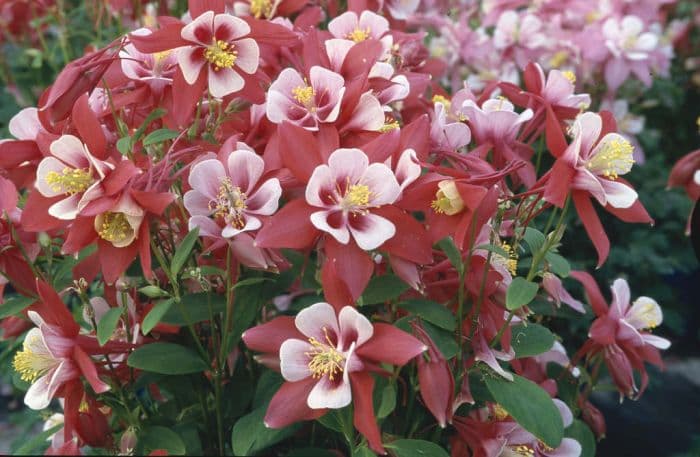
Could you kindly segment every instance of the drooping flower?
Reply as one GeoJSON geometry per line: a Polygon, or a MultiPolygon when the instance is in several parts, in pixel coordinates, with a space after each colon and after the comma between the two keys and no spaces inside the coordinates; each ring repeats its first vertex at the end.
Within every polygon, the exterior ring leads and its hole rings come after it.
{"type": "Polygon", "coordinates": [[[309,81],[305,80],[296,70],[289,68],[284,69],[268,89],[266,107],[266,113],[269,120],[274,123],[278,124],[285,120],[310,130],[318,130],[318,123],[329,123],[337,120],[345,88],[345,82],[342,76],[319,66],[313,66],[309,72],[309,81]]]}
{"type": "Polygon", "coordinates": [[[275,356],[279,356],[279,368],[286,381],[272,399],[265,417],[265,423],[271,428],[280,428],[301,420],[307,420],[319,417],[329,409],[338,409],[354,403],[354,425],[368,440],[372,449],[378,452],[384,452],[372,404],[373,379],[369,372],[381,370],[378,364],[382,362],[402,366],[419,354],[427,349],[425,345],[410,335],[388,324],[379,323],[373,324],[353,307],[344,306],[338,314],[330,304],[321,302],[304,309],[294,318],[283,316],[248,330],[243,335],[243,340],[250,349],[262,352],[266,360],[275,356]]]}
{"type": "Polygon", "coordinates": [[[195,84],[203,71],[207,72],[209,90],[214,97],[222,97],[241,90],[246,82],[239,72],[250,74],[256,73],[259,63],[259,48],[255,40],[243,37],[249,34],[251,30],[249,25],[243,20],[228,14],[216,14],[212,11],[207,11],[182,28],[181,37],[192,44],[178,50],[177,59],[186,81],[191,85],[195,84]]]}
{"type": "Polygon", "coordinates": [[[92,200],[101,195],[101,182],[107,173],[114,168],[111,164],[95,158],[79,138],[72,135],[64,135],[50,144],[51,156],[44,158],[39,164],[37,171],[36,189],[46,198],[63,197],[51,206],[48,211],[51,216],[64,220],[72,220],[92,200]]]}
{"type": "Polygon", "coordinates": [[[231,153],[226,160],[206,159],[193,166],[188,179],[192,189],[184,195],[184,204],[191,216],[189,224],[190,228],[199,227],[201,236],[229,239],[241,233],[259,229],[262,223],[258,216],[269,216],[277,210],[282,190],[278,179],[272,178],[260,183],[264,170],[264,160],[247,149],[239,149],[231,153]]]}
{"type": "Polygon", "coordinates": [[[393,171],[383,163],[370,163],[366,154],[358,149],[337,149],[329,156],[328,165],[320,165],[314,170],[306,188],[306,200],[309,205],[324,209],[311,214],[311,222],[318,229],[328,233],[341,243],[346,244],[353,238],[360,248],[367,250],[375,249],[394,236],[396,229],[392,222],[381,216],[372,213],[374,209],[394,203],[402,192],[393,171]]]}
{"type": "MultiPolygon", "coordinates": [[[[130,79],[142,82],[148,85],[155,93],[160,94],[165,87],[172,84],[177,64],[177,58],[175,53],[171,51],[165,51],[149,54],[138,51],[132,43],[128,43],[119,53],[122,72],[130,79]]],[[[151,34],[150,29],[140,28],[131,33],[135,35],[147,36],[151,34]]]]}

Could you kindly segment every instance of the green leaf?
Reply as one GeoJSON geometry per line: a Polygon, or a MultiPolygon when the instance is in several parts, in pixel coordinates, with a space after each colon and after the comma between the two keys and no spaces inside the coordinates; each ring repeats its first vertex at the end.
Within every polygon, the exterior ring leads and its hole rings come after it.
{"type": "Polygon", "coordinates": [[[253,278],[249,278],[238,281],[232,288],[234,290],[241,287],[246,287],[252,285],[258,284],[267,281],[272,281],[272,279],[271,278],[263,277],[251,277],[253,278]]]}
{"type": "Polygon", "coordinates": [[[555,340],[554,336],[546,327],[532,323],[525,325],[519,325],[512,327],[512,331],[511,344],[515,352],[517,358],[529,357],[541,354],[551,349],[555,340]]]}
{"type": "Polygon", "coordinates": [[[587,425],[580,420],[576,419],[565,431],[565,436],[577,440],[582,447],[581,457],[595,457],[596,451],[596,441],[593,433],[587,425]]]}
{"type": "Polygon", "coordinates": [[[461,253],[455,244],[453,239],[451,237],[447,237],[440,240],[437,244],[438,246],[445,254],[461,276],[464,272],[464,265],[461,253]]]}
{"type": "Polygon", "coordinates": [[[427,322],[423,322],[423,327],[447,361],[457,355],[459,348],[455,340],[454,333],[446,331],[427,322]]]}
{"type": "Polygon", "coordinates": [[[506,308],[509,310],[515,310],[531,302],[535,297],[539,288],[538,284],[528,281],[521,277],[515,277],[512,281],[506,292],[506,308]]]}
{"type": "Polygon", "coordinates": [[[530,249],[530,251],[533,255],[541,250],[545,242],[545,235],[540,231],[530,227],[527,227],[523,236],[523,238],[528,245],[530,249]]]}
{"type": "Polygon", "coordinates": [[[376,457],[376,454],[365,445],[363,445],[351,450],[353,451],[351,457],[376,457]]]}
{"type": "MultiPolygon", "coordinates": [[[[291,450],[285,457],[337,457],[338,454],[330,450],[319,448],[304,447],[291,450]]],[[[368,457],[374,457],[374,454],[372,454],[368,457]]]]}
{"type": "Polygon", "coordinates": [[[128,357],[127,364],[132,367],[151,372],[170,375],[186,374],[202,372],[209,368],[196,352],[183,346],[171,343],[151,343],[137,349],[128,357]]]}
{"type": "Polygon", "coordinates": [[[362,296],[362,301],[363,305],[382,303],[395,299],[408,289],[408,285],[395,275],[385,275],[372,278],[369,283],[362,296]]]}
{"type": "Polygon", "coordinates": [[[143,430],[139,436],[138,444],[144,456],[155,450],[160,449],[166,450],[171,455],[185,455],[186,451],[185,445],[178,434],[169,428],[161,426],[152,426],[143,430]]]}
{"type": "Polygon", "coordinates": [[[17,295],[5,300],[0,306],[0,319],[17,314],[22,311],[37,300],[34,298],[27,297],[17,295]]]}
{"type": "Polygon", "coordinates": [[[571,271],[570,263],[563,257],[557,253],[553,252],[549,252],[545,255],[545,259],[548,263],[551,271],[557,275],[563,278],[568,277],[571,271]]]}
{"type": "Polygon", "coordinates": [[[332,409],[327,413],[317,419],[316,420],[330,430],[332,430],[342,434],[347,437],[346,433],[349,427],[352,428],[352,419],[348,420],[347,408],[342,408],[340,409],[332,409]]]}
{"type": "Polygon", "coordinates": [[[156,326],[171,307],[175,300],[171,298],[172,299],[165,300],[158,303],[152,308],[143,320],[142,325],[142,333],[145,335],[149,333],[156,326]]]}
{"type": "Polygon", "coordinates": [[[195,226],[184,238],[180,244],[176,249],[175,253],[173,256],[171,267],[171,273],[173,277],[177,276],[180,270],[185,263],[193,248],[199,236],[199,228],[195,226]]]}
{"type": "Polygon", "coordinates": [[[123,312],[123,308],[119,307],[117,308],[110,308],[102,317],[97,324],[97,328],[96,331],[98,341],[101,347],[108,341],[113,334],[116,327],[123,312]]]}
{"type": "Polygon", "coordinates": [[[159,287],[154,285],[148,285],[138,289],[140,293],[150,298],[155,298],[167,296],[169,295],[167,291],[163,290],[159,287]]]}
{"type": "Polygon", "coordinates": [[[132,138],[128,136],[119,139],[116,143],[117,150],[123,155],[127,155],[131,150],[132,138]]]}
{"type": "Polygon", "coordinates": [[[247,456],[252,455],[282,440],[295,433],[303,425],[299,423],[280,429],[273,429],[266,427],[263,421],[267,407],[266,404],[239,419],[233,427],[232,434],[232,444],[233,454],[237,456],[247,456]]]}
{"type": "Polygon", "coordinates": [[[150,113],[136,131],[133,136],[133,140],[132,144],[136,143],[140,140],[148,126],[155,120],[163,116],[167,113],[167,110],[161,108],[157,108],[150,113]]]}
{"type": "Polygon", "coordinates": [[[378,409],[376,415],[378,419],[382,419],[386,417],[393,412],[396,406],[396,389],[394,384],[389,384],[383,388],[381,392],[381,401],[378,409]]]}
{"type": "Polygon", "coordinates": [[[179,136],[181,132],[165,128],[156,130],[147,135],[143,141],[143,146],[149,146],[154,144],[161,143],[168,140],[173,139],[179,136]]]}
{"type": "Polygon", "coordinates": [[[216,314],[224,311],[226,306],[225,300],[225,296],[205,293],[185,294],[178,305],[170,307],[161,319],[163,323],[174,325],[184,326],[208,320],[209,318],[209,311],[208,300],[211,300],[212,310],[214,314],[216,314]],[[187,316],[183,315],[181,308],[184,308],[187,316]]]}
{"type": "Polygon", "coordinates": [[[449,457],[449,454],[440,446],[432,442],[422,440],[408,439],[400,439],[384,445],[388,449],[389,449],[398,457],[449,457]]]}
{"type": "Polygon", "coordinates": [[[457,325],[455,317],[450,310],[440,303],[427,300],[418,299],[414,300],[408,300],[397,305],[410,313],[418,316],[427,321],[437,326],[445,329],[449,331],[454,331],[457,325]]]}
{"type": "Polygon", "coordinates": [[[513,375],[513,381],[509,381],[499,376],[485,376],[486,385],[496,402],[500,404],[521,426],[541,440],[550,447],[555,448],[559,446],[564,434],[563,422],[559,411],[547,392],[531,381],[517,375],[513,375]]]}

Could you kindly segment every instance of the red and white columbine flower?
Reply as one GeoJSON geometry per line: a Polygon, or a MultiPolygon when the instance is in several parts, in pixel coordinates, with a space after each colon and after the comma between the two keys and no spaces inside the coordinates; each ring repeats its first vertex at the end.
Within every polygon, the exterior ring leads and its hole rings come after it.
{"type": "Polygon", "coordinates": [[[210,93],[216,97],[223,97],[240,90],[245,86],[245,81],[239,73],[241,71],[247,74],[255,73],[259,64],[259,48],[256,42],[250,38],[240,38],[249,34],[251,30],[249,25],[243,20],[228,14],[216,14],[211,10],[201,15],[181,30],[181,37],[194,44],[182,48],[178,51],[177,58],[184,77],[188,84],[195,84],[202,71],[208,71],[208,85],[210,93]]]}
{"type": "Polygon", "coordinates": [[[239,149],[231,153],[225,162],[218,159],[207,159],[196,164],[190,172],[189,183],[192,189],[184,195],[184,204],[190,215],[189,228],[199,227],[200,235],[217,238],[232,238],[240,233],[255,230],[261,227],[261,221],[256,215],[269,216],[277,210],[282,190],[278,178],[272,178],[258,185],[264,170],[264,160],[247,149],[239,149]]]}
{"type": "Polygon", "coordinates": [[[64,197],[49,208],[49,214],[57,219],[68,220],[75,219],[79,212],[92,200],[102,195],[101,182],[107,173],[113,169],[112,165],[94,157],[80,139],[72,135],[64,135],[50,144],[51,156],[45,158],[38,164],[37,173],[36,188],[44,197],[51,198],[60,196],[64,197]]]}
{"type": "Polygon", "coordinates": [[[320,66],[315,66],[310,69],[308,81],[295,70],[291,68],[284,69],[270,87],[267,94],[266,112],[268,119],[272,122],[278,124],[286,120],[309,130],[318,130],[318,124],[335,122],[338,117],[341,103],[345,90],[345,82],[342,76],[320,66]]]}
{"type": "Polygon", "coordinates": [[[246,345],[252,350],[262,352],[256,359],[274,368],[278,367],[286,381],[272,399],[265,417],[265,423],[268,427],[281,428],[301,420],[308,420],[320,417],[329,409],[343,408],[353,402],[354,408],[353,424],[367,439],[374,452],[385,453],[372,404],[374,379],[369,373],[383,371],[379,363],[401,366],[428,349],[421,341],[389,324],[383,323],[373,324],[353,307],[345,306],[338,313],[329,303],[319,302],[303,310],[295,317],[281,316],[246,331],[242,337],[246,345]]]}
{"type": "Polygon", "coordinates": [[[307,185],[305,195],[308,205],[324,209],[311,214],[311,222],[318,229],[328,233],[343,245],[349,243],[351,235],[359,247],[365,250],[375,249],[394,236],[396,229],[392,222],[371,212],[375,208],[394,203],[401,194],[401,188],[392,170],[383,163],[370,163],[366,154],[358,149],[347,149],[341,148],[333,152],[328,159],[328,165],[319,165],[314,171],[307,185]]]}
{"type": "Polygon", "coordinates": [[[589,192],[603,207],[607,204],[615,208],[630,208],[639,197],[631,186],[617,181],[618,176],[628,173],[634,164],[633,155],[633,146],[621,135],[617,133],[608,133],[599,139],[602,129],[602,120],[599,115],[591,112],[586,112],[579,116],[573,124],[572,129],[574,140],[562,156],[562,160],[574,168],[575,172],[572,183],[572,188],[589,192]]]}
{"type": "Polygon", "coordinates": [[[358,18],[357,13],[349,11],[340,15],[329,22],[328,29],[334,38],[348,40],[355,43],[359,43],[368,39],[374,39],[381,42],[385,54],[389,52],[393,43],[393,39],[391,35],[387,34],[389,30],[389,22],[383,17],[370,11],[364,10],[358,18]]]}

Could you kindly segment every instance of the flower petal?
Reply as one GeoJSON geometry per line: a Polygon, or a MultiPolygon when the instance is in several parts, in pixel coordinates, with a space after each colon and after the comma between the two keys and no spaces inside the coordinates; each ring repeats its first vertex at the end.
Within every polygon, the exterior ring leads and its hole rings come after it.
{"type": "Polygon", "coordinates": [[[262,174],[265,166],[263,159],[253,152],[241,149],[231,153],[228,158],[228,175],[230,176],[232,185],[239,187],[246,195],[256,185],[262,174]]]}
{"type": "Polygon", "coordinates": [[[340,312],[338,317],[340,330],[340,336],[341,342],[340,346],[344,351],[349,347],[351,343],[356,343],[356,347],[362,345],[372,337],[374,330],[372,324],[365,316],[360,313],[352,306],[344,306],[340,312]]]}
{"type": "Polygon", "coordinates": [[[330,381],[327,376],[323,376],[316,384],[309,394],[307,401],[307,405],[313,409],[322,409],[326,408],[337,409],[342,408],[350,404],[352,400],[352,393],[350,383],[346,372],[340,382],[330,381]]]}
{"type": "Polygon", "coordinates": [[[396,232],[396,227],[392,222],[380,216],[370,213],[369,214],[353,215],[350,217],[348,226],[355,240],[360,248],[366,251],[376,249],[386,241],[394,236],[396,232]]]}
{"type": "Polygon", "coordinates": [[[221,181],[227,177],[224,167],[220,161],[215,159],[208,159],[195,164],[191,169],[188,181],[191,187],[199,192],[203,195],[212,200],[217,198],[221,181]]]}
{"type": "Polygon", "coordinates": [[[306,336],[315,338],[318,342],[326,342],[326,331],[331,338],[335,335],[336,339],[339,335],[338,322],[334,308],[329,304],[322,301],[304,309],[298,313],[295,319],[295,324],[298,330],[306,336]]]}
{"type": "Polygon", "coordinates": [[[309,368],[309,357],[307,354],[314,349],[308,342],[297,339],[288,339],[282,343],[279,354],[280,358],[280,365],[281,373],[285,380],[293,382],[302,380],[311,376],[312,374],[309,368]]]}

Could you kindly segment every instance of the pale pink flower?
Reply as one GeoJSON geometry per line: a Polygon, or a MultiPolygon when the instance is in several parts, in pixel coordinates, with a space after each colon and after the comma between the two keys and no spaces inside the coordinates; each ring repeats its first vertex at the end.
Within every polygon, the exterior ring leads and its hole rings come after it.
{"type": "Polygon", "coordinates": [[[644,164],[645,160],[645,153],[636,137],[644,130],[645,122],[645,117],[642,115],[636,115],[630,112],[627,100],[623,99],[614,100],[611,104],[610,100],[606,99],[601,104],[600,109],[612,112],[616,120],[618,130],[624,137],[628,139],[634,148],[633,158],[635,162],[640,165],[644,164]]]}
{"type": "Polygon", "coordinates": [[[649,32],[644,32],[645,24],[641,19],[635,16],[630,15],[625,17],[620,21],[614,18],[609,18],[604,24],[602,30],[605,40],[605,44],[613,58],[606,63],[605,70],[605,78],[610,91],[616,91],[632,72],[633,74],[647,86],[651,86],[650,61],[651,55],[659,43],[659,38],[656,34],[649,32]]]}
{"type": "Polygon", "coordinates": [[[443,149],[458,149],[468,144],[471,140],[471,131],[464,121],[466,117],[458,115],[451,111],[452,103],[446,99],[438,99],[434,98],[434,110],[431,122],[431,129],[430,131],[431,141],[434,146],[443,149]]]}
{"type": "Polygon", "coordinates": [[[231,238],[241,233],[259,229],[263,222],[256,216],[269,216],[277,210],[281,191],[280,181],[276,178],[269,179],[259,184],[264,171],[264,160],[248,149],[238,149],[230,154],[225,163],[218,159],[209,159],[203,160],[192,167],[189,177],[189,184],[193,188],[184,195],[184,204],[190,215],[189,228],[199,227],[200,235],[215,238],[231,238]]]}
{"type": "Polygon", "coordinates": [[[391,35],[387,34],[389,30],[389,22],[383,17],[365,9],[358,18],[357,13],[350,11],[344,13],[330,21],[327,28],[334,38],[346,40],[356,43],[369,39],[379,40],[382,44],[385,55],[389,52],[393,43],[393,39],[391,35]]]}
{"type": "Polygon", "coordinates": [[[370,163],[367,155],[359,149],[341,149],[332,152],[328,160],[328,165],[319,165],[314,171],[307,185],[305,193],[307,204],[324,209],[311,214],[311,222],[316,228],[329,234],[342,244],[347,244],[352,236],[359,247],[365,250],[375,249],[394,236],[396,229],[392,222],[372,212],[375,208],[394,203],[400,197],[401,189],[392,170],[383,163],[370,163]]]}
{"type": "MultiPolygon", "coordinates": [[[[166,51],[150,54],[141,53],[129,42],[119,53],[122,72],[130,79],[143,82],[149,85],[154,92],[159,93],[167,86],[172,84],[177,65],[177,61],[176,54],[171,51],[166,51]]],[[[135,35],[146,36],[152,33],[149,29],[141,28],[131,33],[135,35]]]]}
{"type": "Polygon", "coordinates": [[[545,272],[543,276],[542,285],[545,290],[558,307],[563,302],[573,309],[581,313],[585,313],[585,309],[582,303],[572,297],[564,287],[560,278],[549,272],[545,272]]]}
{"type": "Polygon", "coordinates": [[[542,89],[540,94],[546,101],[555,106],[561,106],[579,109],[587,109],[591,103],[591,98],[589,94],[575,94],[575,86],[576,78],[573,72],[569,71],[561,71],[556,69],[550,70],[546,78],[540,65],[536,63],[535,68],[537,69],[541,84],[542,89]]]}
{"type": "Polygon", "coordinates": [[[22,110],[10,119],[8,127],[10,134],[15,138],[19,140],[36,140],[38,135],[46,132],[38,117],[38,109],[34,107],[30,107],[22,109],[22,110]]]}
{"type": "Polygon", "coordinates": [[[515,107],[511,102],[504,98],[486,100],[480,108],[473,100],[469,99],[462,104],[461,111],[468,119],[472,133],[479,142],[501,142],[507,144],[514,142],[521,125],[531,119],[533,115],[532,110],[528,108],[519,114],[514,111],[515,107]]]}
{"type": "Polygon", "coordinates": [[[68,220],[74,219],[78,214],[89,202],[102,195],[103,191],[101,183],[107,173],[115,167],[94,157],[80,139],[72,135],[64,135],[51,143],[50,148],[51,156],[45,158],[38,164],[37,173],[36,188],[44,197],[51,198],[60,196],[65,197],[49,207],[49,214],[59,219],[68,220]]]}
{"type": "Polygon", "coordinates": [[[250,26],[243,20],[228,14],[216,14],[212,11],[207,11],[185,26],[181,32],[182,38],[193,43],[178,50],[177,58],[187,84],[193,85],[202,71],[208,70],[208,85],[210,93],[216,97],[222,97],[241,90],[244,86],[245,82],[239,71],[249,74],[255,73],[259,64],[259,48],[256,42],[250,38],[242,38],[250,33],[250,26]]]}
{"type": "Polygon", "coordinates": [[[331,408],[335,409],[347,406],[352,400],[352,392],[350,382],[350,373],[364,370],[364,364],[355,352],[357,348],[369,340],[374,332],[373,326],[367,318],[349,306],[344,307],[337,316],[333,307],[327,303],[321,302],[306,308],[297,314],[295,320],[296,328],[310,340],[290,339],[283,342],[280,348],[280,370],[285,380],[292,382],[300,381],[312,377],[319,379],[309,394],[307,401],[308,406],[313,409],[331,408]],[[325,354],[325,357],[315,357],[316,354],[325,354]]]}
{"type": "Polygon", "coordinates": [[[333,123],[338,117],[342,100],[345,90],[345,82],[342,76],[320,66],[315,66],[310,69],[308,82],[297,71],[291,68],[284,69],[270,87],[267,94],[266,113],[270,121],[278,124],[286,120],[309,130],[318,130],[318,123],[333,123]]]}
{"type": "Polygon", "coordinates": [[[369,71],[370,85],[382,87],[375,90],[375,95],[386,112],[392,110],[388,105],[393,102],[403,100],[410,94],[410,85],[406,76],[401,74],[396,74],[393,66],[386,62],[376,62],[369,71]]]}
{"type": "Polygon", "coordinates": [[[587,112],[577,117],[572,127],[573,140],[561,158],[575,168],[575,172],[572,184],[573,189],[588,191],[604,207],[607,203],[616,208],[630,208],[638,198],[636,191],[628,185],[616,180],[618,176],[623,175],[630,171],[634,163],[633,156],[633,147],[624,137],[617,133],[609,133],[600,138],[602,130],[602,119],[598,114],[587,112]]]}

